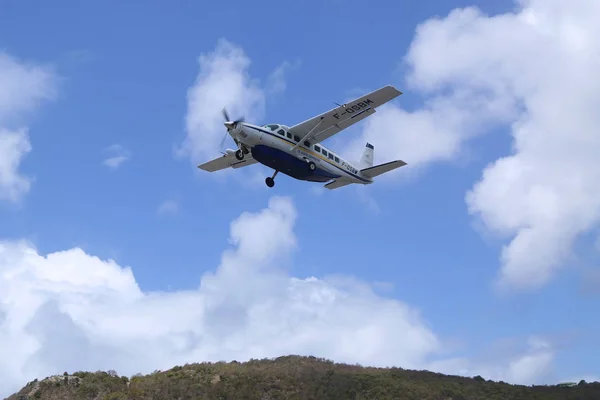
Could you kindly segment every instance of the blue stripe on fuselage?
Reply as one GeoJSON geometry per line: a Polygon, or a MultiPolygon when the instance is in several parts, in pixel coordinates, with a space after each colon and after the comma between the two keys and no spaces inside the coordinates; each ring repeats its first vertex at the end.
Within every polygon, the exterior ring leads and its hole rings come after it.
{"type": "MultiPolygon", "coordinates": [[[[296,142],[292,141],[286,137],[278,135],[274,132],[263,129],[257,127],[245,125],[246,128],[251,128],[259,131],[263,133],[268,134],[278,139],[283,140],[288,143],[292,145],[296,145],[296,142]]],[[[333,166],[347,174],[363,182],[369,183],[371,181],[369,180],[354,174],[348,171],[337,165],[326,160],[325,160],[329,165],[333,166]]],[[[304,161],[298,159],[289,153],[282,152],[289,155],[293,158],[299,161],[304,162],[304,161]]],[[[323,171],[331,176],[335,176],[333,174],[323,171]]],[[[336,179],[342,175],[335,175],[336,179]]],[[[317,169],[317,171],[314,171],[313,174],[319,170],[324,171],[321,169],[317,169]]],[[[307,149],[311,152],[314,151],[311,149],[307,149]]],[[[258,158],[257,161],[262,162],[258,158]]],[[[302,148],[306,149],[305,147],[302,148]]]]}
{"type": "Polygon", "coordinates": [[[316,182],[324,182],[341,177],[339,175],[333,174],[323,169],[318,168],[314,171],[309,170],[308,163],[295,157],[287,152],[271,147],[263,145],[257,145],[250,150],[253,158],[263,164],[275,170],[297,179],[316,182]]]}

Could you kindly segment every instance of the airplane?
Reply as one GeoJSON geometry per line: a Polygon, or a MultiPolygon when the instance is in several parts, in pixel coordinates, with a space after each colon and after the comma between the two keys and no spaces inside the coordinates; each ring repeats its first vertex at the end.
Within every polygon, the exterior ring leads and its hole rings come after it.
{"type": "Polygon", "coordinates": [[[324,146],[321,142],[373,114],[375,109],[402,94],[394,86],[388,85],[363,96],[290,127],[282,124],[269,124],[260,126],[244,122],[244,119],[230,120],[227,111],[223,108],[224,124],[227,129],[223,141],[229,133],[237,146],[238,150],[227,149],[222,156],[197,166],[203,171],[213,172],[229,168],[235,169],[260,163],[274,170],[274,174],[264,180],[270,189],[275,185],[275,178],[279,172],[299,180],[314,182],[329,182],[323,186],[331,190],[353,184],[361,184],[365,185],[373,183],[375,177],[406,165],[405,161],[397,160],[373,166],[374,146],[367,142],[359,163],[355,165],[324,146]]]}

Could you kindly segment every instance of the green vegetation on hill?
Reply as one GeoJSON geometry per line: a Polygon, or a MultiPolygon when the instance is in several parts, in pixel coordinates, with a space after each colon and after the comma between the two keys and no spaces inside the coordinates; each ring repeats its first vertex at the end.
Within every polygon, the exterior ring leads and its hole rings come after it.
{"type": "Polygon", "coordinates": [[[337,364],[327,360],[310,357],[287,356],[271,360],[254,360],[244,363],[201,363],[178,366],[164,372],[158,371],[145,376],[137,375],[130,378],[120,376],[114,371],[92,373],[88,372],[78,372],[31,382],[20,391],[5,400],[48,399],[56,400],[77,399],[116,400],[133,399],[175,400],[194,399],[249,399],[272,400],[279,399],[345,399],[364,400],[371,399],[384,400],[389,399],[450,400],[561,399],[600,399],[600,383],[587,383],[583,381],[576,385],[538,386],[529,387],[489,381],[480,377],[470,378],[451,376],[425,371],[415,371],[396,368],[370,368],[353,365],[337,364]]]}

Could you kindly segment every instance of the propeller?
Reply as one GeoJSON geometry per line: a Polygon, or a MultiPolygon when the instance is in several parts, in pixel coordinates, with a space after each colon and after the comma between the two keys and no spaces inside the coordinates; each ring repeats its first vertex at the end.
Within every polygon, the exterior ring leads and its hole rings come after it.
{"type": "Polygon", "coordinates": [[[237,123],[246,121],[244,117],[232,121],[229,117],[229,115],[225,107],[224,109],[223,107],[222,112],[223,116],[225,120],[225,125],[227,128],[229,130],[236,127],[237,123]]]}
{"type": "MultiPolygon", "coordinates": [[[[229,115],[226,108],[223,108],[222,111],[223,116],[225,121],[224,124],[227,129],[226,133],[223,137],[221,144],[221,149],[223,148],[227,135],[227,133],[229,133],[231,129],[235,129],[235,128],[239,122],[244,122],[246,118],[242,117],[232,121],[229,117],[229,115]]],[[[221,152],[222,154],[226,154],[222,151],[221,152]]]]}

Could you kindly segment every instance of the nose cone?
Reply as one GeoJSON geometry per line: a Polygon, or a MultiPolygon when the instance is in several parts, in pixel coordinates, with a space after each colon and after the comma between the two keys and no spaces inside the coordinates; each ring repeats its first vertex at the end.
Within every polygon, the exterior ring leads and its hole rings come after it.
{"type": "Polygon", "coordinates": [[[224,126],[228,129],[232,129],[234,125],[232,122],[224,122],[224,126]]]}

